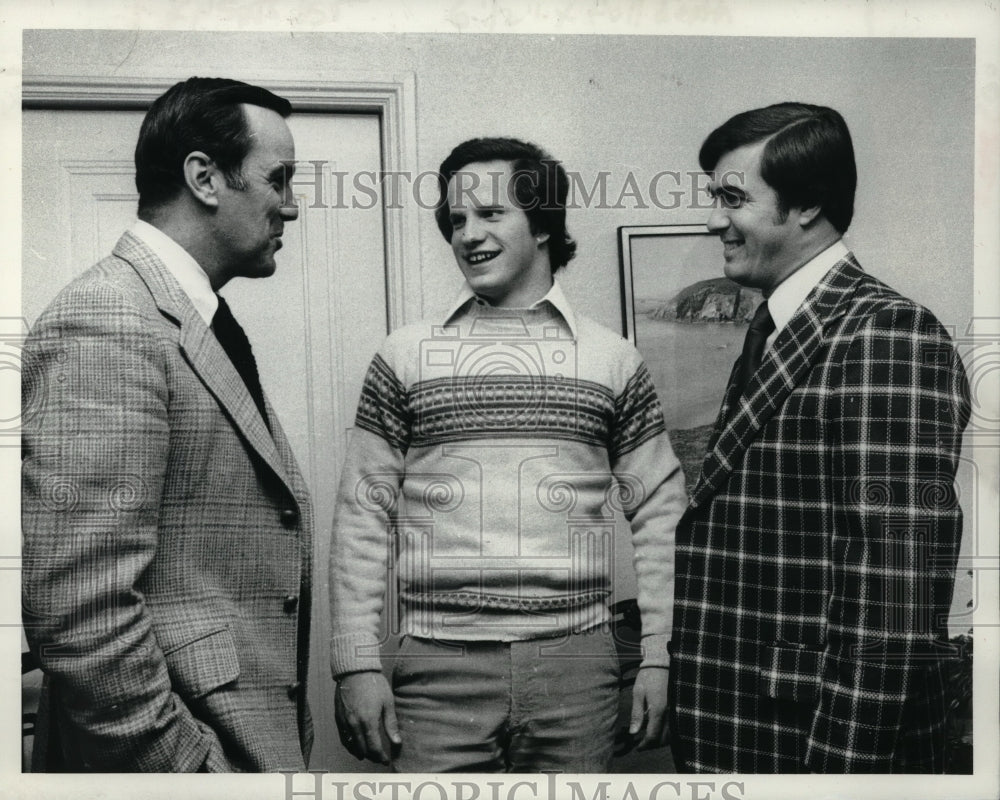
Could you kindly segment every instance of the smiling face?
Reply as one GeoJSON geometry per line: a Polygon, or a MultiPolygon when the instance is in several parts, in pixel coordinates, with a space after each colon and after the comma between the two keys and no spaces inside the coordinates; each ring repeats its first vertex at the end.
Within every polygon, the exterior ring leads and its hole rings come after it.
{"type": "Polygon", "coordinates": [[[458,265],[474,292],[498,307],[519,308],[527,307],[543,297],[552,285],[552,277],[546,244],[549,235],[542,233],[533,233],[526,212],[516,204],[511,183],[512,171],[510,161],[493,161],[468,164],[453,175],[449,182],[447,195],[452,229],[451,244],[458,265]]]}
{"type": "Polygon", "coordinates": [[[268,277],[276,270],[275,253],[282,245],[281,239],[285,222],[295,220],[298,215],[290,184],[295,158],[294,142],[287,124],[277,112],[254,105],[243,105],[253,144],[242,165],[242,187],[229,186],[225,181],[220,181],[218,206],[215,221],[215,241],[219,263],[224,265],[224,277],[268,277]]]}
{"type": "Polygon", "coordinates": [[[708,189],[717,203],[707,223],[709,231],[718,234],[724,245],[725,275],[741,285],[761,289],[766,297],[787,277],[811,257],[800,220],[800,209],[782,210],[776,193],[761,177],[759,167],[765,141],[738,148],[723,155],[716,166],[708,189]]]}

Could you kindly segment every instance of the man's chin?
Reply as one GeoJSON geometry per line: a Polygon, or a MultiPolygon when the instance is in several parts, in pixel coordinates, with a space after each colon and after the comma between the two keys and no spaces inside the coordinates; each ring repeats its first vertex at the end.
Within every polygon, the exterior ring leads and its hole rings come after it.
{"type": "Polygon", "coordinates": [[[745,276],[741,271],[738,264],[732,261],[727,259],[724,263],[723,271],[726,278],[740,285],[744,285],[745,276]]]}
{"type": "Polygon", "coordinates": [[[253,270],[250,272],[249,277],[256,278],[264,278],[269,277],[275,274],[277,267],[276,261],[272,257],[260,264],[253,270]]]}
{"type": "Polygon", "coordinates": [[[472,289],[475,293],[488,299],[491,295],[496,293],[495,282],[489,275],[466,275],[466,279],[472,289]]]}

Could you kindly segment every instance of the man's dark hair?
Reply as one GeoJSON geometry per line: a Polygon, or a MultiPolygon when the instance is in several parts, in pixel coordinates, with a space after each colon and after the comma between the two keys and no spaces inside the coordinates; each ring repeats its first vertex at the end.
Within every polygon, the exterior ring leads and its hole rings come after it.
{"type": "Polygon", "coordinates": [[[767,140],[761,155],[760,175],[778,196],[780,209],[786,216],[790,208],[821,207],[823,214],[840,233],[846,232],[853,216],[857,174],[851,137],[844,118],[832,108],[800,103],[786,102],[737,114],[716,129],[706,138],[699,152],[699,163],[704,171],[711,172],[724,155],[738,148],[767,140]]]}
{"type": "Polygon", "coordinates": [[[551,268],[553,272],[566,265],[575,256],[576,244],[566,229],[566,203],[569,182],[563,165],[536,145],[513,138],[490,137],[472,139],[459,144],[442,163],[438,171],[440,192],[440,198],[435,210],[437,224],[445,239],[450,242],[453,231],[447,194],[448,183],[454,174],[469,164],[496,161],[510,162],[513,179],[512,199],[525,211],[533,234],[545,233],[549,236],[547,244],[551,268]]]}
{"type": "Polygon", "coordinates": [[[139,193],[139,217],[173,199],[184,186],[183,164],[188,153],[201,150],[217,164],[230,188],[243,189],[246,185],[242,175],[242,164],[251,148],[250,130],[241,104],[252,104],[272,110],[287,118],[291,112],[291,103],[265,89],[231,79],[192,77],[173,86],[153,102],[143,121],[135,150],[136,186],[139,193]]]}

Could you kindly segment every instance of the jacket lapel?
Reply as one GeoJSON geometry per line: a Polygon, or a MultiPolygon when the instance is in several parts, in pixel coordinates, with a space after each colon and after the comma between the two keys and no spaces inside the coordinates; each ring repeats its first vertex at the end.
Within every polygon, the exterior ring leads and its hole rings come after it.
{"type": "Polygon", "coordinates": [[[145,283],[160,311],[179,326],[179,345],[193,370],[220,404],[247,442],[296,496],[294,484],[290,479],[276,445],[242,379],[220,344],[179,285],[160,260],[146,245],[127,231],[115,246],[114,255],[130,263],[145,283]]]}
{"type": "Polygon", "coordinates": [[[731,376],[712,440],[690,502],[691,507],[698,507],[715,493],[741,461],[762,427],[781,409],[792,390],[799,385],[824,351],[825,333],[831,323],[846,312],[847,305],[844,301],[851,293],[855,284],[864,274],[853,255],[849,253],[833,267],[813,290],[777,338],[748,385],[745,398],[736,397],[731,376]],[[733,404],[738,404],[733,413],[728,413],[733,404]]]}

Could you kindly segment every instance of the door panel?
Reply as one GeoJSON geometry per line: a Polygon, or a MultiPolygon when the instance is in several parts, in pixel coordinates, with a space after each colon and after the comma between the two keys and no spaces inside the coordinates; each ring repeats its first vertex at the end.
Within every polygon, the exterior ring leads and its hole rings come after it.
{"type": "MultiPolygon", "coordinates": [[[[275,276],[262,280],[234,280],[223,291],[253,345],[263,384],[282,421],[312,491],[316,512],[316,532],[310,696],[317,731],[311,767],[344,772],[366,768],[341,749],[333,721],[333,685],[328,666],[329,609],[326,567],[334,497],[346,441],[367,363],[386,333],[385,251],[381,201],[368,210],[337,206],[331,173],[380,170],[380,127],[377,115],[332,114],[293,114],[288,121],[295,139],[299,173],[293,184],[300,208],[298,222],[287,224],[275,276]],[[314,161],[320,161],[324,184],[320,194],[315,186],[314,161]]],[[[136,217],[133,154],[143,111],[24,111],[23,116],[23,225],[22,310],[29,326],[65,283],[107,254],[136,217]]]]}

